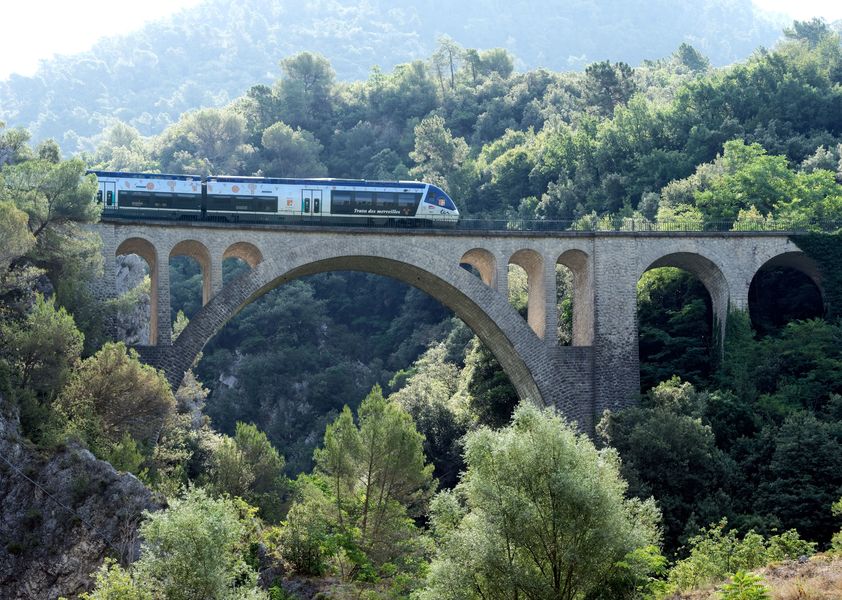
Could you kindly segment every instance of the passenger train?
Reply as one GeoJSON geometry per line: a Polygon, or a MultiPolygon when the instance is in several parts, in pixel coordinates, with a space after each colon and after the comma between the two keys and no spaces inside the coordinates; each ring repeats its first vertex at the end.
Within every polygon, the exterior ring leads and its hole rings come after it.
{"type": "Polygon", "coordinates": [[[222,176],[198,176],[98,171],[87,171],[98,178],[98,202],[103,203],[103,215],[134,216],[160,219],[269,222],[346,223],[368,225],[415,225],[420,224],[455,225],[459,217],[458,209],[450,197],[438,187],[428,183],[412,181],[395,182],[336,179],[292,179],[222,176]]]}

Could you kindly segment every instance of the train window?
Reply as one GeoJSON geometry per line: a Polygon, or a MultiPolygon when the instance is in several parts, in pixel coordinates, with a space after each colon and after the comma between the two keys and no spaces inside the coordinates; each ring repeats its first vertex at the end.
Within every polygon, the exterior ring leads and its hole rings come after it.
{"type": "Polygon", "coordinates": [[[397,209],[397,194],[393,192],[377,192],[376,196],[377,200],[377,207],[381,209],[397,209]]]}
{"type": "Polygon", "coordinates": [[[370,192],[363,192],[357,191],[354,195],[354,208],[367,209],[372,207],[373,203],[373,194],[370,192]]]}
{"type": "Polygon", "coordinates": [[[114,202],[114,192],[110,190],[106,192],[106,205],[108,206],[112,206],[114,202]]]}
{"type": "Polygon", "coordinates": [[[333,190],[331,193],[331,204],[330,211],[334,214],[352,214],[353,210],[352,203],[353,203],[352,192],[341,190],[333,190]]]}
{"type": "Polygon", "coordinates": [[[102,204],[103,200],[103,193],[101,189],[97,191],[97,204],[102,204]]]}

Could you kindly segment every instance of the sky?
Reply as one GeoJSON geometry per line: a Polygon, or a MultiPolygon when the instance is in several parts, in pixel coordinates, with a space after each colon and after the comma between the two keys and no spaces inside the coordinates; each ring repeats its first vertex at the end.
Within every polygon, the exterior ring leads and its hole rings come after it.
{"type": "MultiPolygon", "coordinates": [[[[0,80],[6,79],[11,73],[33,76],[40,60],[50,59],[54,54],[72,54],[87,50],[101,37],[120,35],[140,28],[146,23],[198,4],[201,0],[13,0],[3,7],[4,28],[0,40],[0,80]]],[[[782,14],[794,19],[805,20],[819,15],[829,21],[842,19],[842,0],[751,0],[761,9],[782,14]]]]}
{"type": "Polygon", "coordinates": [[[99,38],[124,34],[139,29],[148,22],[170,15],[182,9],[199,4],[199,0],[9,0],[2,8],[3,26],[0,36],[0,80],[4,80],[12,73],[31,75],[35,73],[39,60],[51,58],[55,54],[72,54],[88,50],[99,38]]]}

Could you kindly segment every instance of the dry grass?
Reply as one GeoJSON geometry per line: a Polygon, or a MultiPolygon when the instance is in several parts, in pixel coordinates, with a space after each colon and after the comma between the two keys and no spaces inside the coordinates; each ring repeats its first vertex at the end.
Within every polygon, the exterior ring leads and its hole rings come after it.
{"type": "MultiPolygon", "coordinates": [[[[753,572],[762,576],[766,585],[769,589],[772,600],[842,600],[842,556],[832,556],[819,554],[804,562],[788,561],[777,563],[753,572]]],[[[691,592],[670,596],[667,600],[718,600],[720,597],[717,591],[721,589],[722,583],[691,592]]]]}
{"type": "Polygon", "coordinates": [[[842,600],[842,556],[818,555],[803,563],[792,561],[771,565],[758,571],[758,574],[763,576],[774,600],[842,600]]]}

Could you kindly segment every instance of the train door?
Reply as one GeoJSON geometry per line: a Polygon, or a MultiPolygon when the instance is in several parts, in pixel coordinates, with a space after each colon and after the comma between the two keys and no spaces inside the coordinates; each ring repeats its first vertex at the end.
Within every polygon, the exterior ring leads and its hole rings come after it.
{"type": "Polygon", "coordinates": [[[107,209],[116,209],[117,207],[116,182],[103,182],[104,192],[104,207],[107,209]]]}
{"type": "Polygon", "coordinates": [[[322,194],[321,190],[305,189],[302,192],[302,198],[301,211],[302,215],[311,216],[321,216],[322,204],[322,194]]]}

